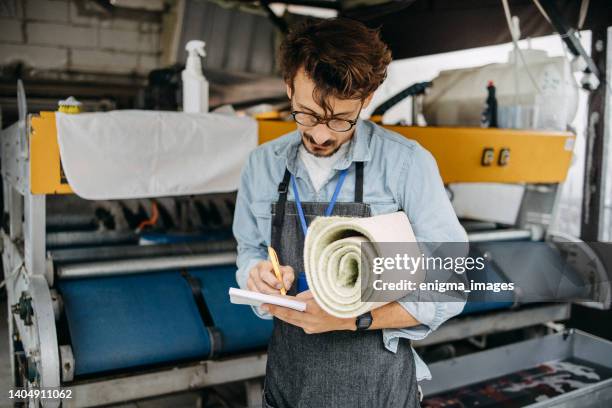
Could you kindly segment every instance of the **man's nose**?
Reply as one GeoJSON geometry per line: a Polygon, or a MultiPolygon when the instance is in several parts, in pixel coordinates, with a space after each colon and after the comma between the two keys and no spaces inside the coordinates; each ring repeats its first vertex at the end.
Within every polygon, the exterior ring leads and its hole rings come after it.
{"type": "Polygon", "coordinates": [[[327,127],[325,124],[318,124],[312,129],[310,133],[314,140],[318,145],[322,145],[323,144],[330,139],[331,139],[331,136],[327,127]]]}

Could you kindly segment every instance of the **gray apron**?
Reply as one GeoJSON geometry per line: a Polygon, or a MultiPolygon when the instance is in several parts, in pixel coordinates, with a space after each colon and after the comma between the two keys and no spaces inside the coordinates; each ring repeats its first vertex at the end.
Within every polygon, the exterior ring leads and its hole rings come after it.
{"type": "MultiPolygon", "coordinates": [[[[263,402],[264,408],[296,408],[300,407],[325,408],[374,408],[419,407],[414,358],[408,341],[401,338],[396,353],[392,353],[384,347],[381,330],[354,331],[336,331],[319,334],[306,334],[302,329],[275,318],[273,334],[269,344],[263,402]]],[[[289,265],[294,268],[296,275],[304,271],[303,258],[304,235],[302,231],[295,201],[287,201],[290,174],[287,169],[279,188],[279,199],[272,207],[272,245],[277,250],[281,265],[289,265]]],[[[355,202],[339,202],[334,206],[333,216],[366,217],[370,215],[370,207],[363,202],[363,162],[356,162],[355,202]]],[[[328,203],[302,202],[302,208],[306,219],[309,223],[316,217],[324,214],[328,203]]],[[[288,293],[295,295],[298,276],[288,293]]]]}

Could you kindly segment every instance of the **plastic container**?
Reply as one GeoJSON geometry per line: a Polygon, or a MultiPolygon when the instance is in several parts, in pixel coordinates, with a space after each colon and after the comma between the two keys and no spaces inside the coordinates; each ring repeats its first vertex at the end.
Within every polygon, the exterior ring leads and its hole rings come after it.
{"type": "Polygon", "coordinates": [[[209,109],[209,86],[208,82],[204,76],[202,71],[201,58],[205,57],[205,42],[197,40],[188,41],[185,47],[188,53],[188,56],[185,68],[182,72],[183,92],[183,111],[191,113],[206,113],[209,109]]]}
{"type": "Polygon", "coordinates": [[[58,101],[58,111],[64,113],[68,113],[72,114],[81,112],[82,104],[74,97],[71,96],[66,99],[58,101]]]}
{"type": "Polygon", "coordinates": [[[443,71],[434,80],[423,101],[423,113],[429,126],[481,126],[483,102],[487,97],[487,90],[483,85],[490,81],[495,82],[500,128],[531,128],[553,130],[566,130],[566,124],[571,123],[577,111],[578,85],[572,73],[569,61],[564,57],[548,57],[546,51],[530,49],[522,49],[528,68],[519,60],[516,64],[516,56],[511,52],[507,63],[491,64],[480,67],[443,71]],[[537,85],[536,89],[531,79],[529,73],[533,76],[537,85]]]}
{"type": "Polygon", "coordinates": [[[569,330],[563,333],[554,334],[434,363],[429,366],[433,381],[421,382],[424,394],[423,407],[460,406],[549,407],[612,407],[612,342],[575,330],[569,330]]]}

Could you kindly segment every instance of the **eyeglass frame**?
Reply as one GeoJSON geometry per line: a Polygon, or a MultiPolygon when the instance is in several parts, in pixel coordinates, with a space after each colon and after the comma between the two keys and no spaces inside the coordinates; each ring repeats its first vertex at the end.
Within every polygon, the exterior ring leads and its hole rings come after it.
{"type": "MultiPolygon", "coordinates": [[[[363,107],[363,101],[362,101],[357,115],[354,120],[333,118],[325,119],[321,118],[319,115],[302,111],[291,111],[291,114],[295,122],[303,126],[310,127],[314,127],[318,125],[323,123],[331,130],[335,132],[342,133],[350,131],[356,125],[363,107]],[[333,120],[339,120],[348,122],[351,126],[346,130],[339,131],[334,129],[329,126],[329,122],[333,120]],[[296,120],[296,114],[303,114],[311,116],[315,118],[316,122],[314,125],[305,125],[296,120]]],[[[293,104],[291,99],[291,106],[293,104]]]]}

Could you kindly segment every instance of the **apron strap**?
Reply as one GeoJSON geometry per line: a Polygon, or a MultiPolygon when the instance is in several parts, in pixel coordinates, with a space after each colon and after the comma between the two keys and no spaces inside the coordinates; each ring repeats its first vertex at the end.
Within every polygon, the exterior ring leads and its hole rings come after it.
{"type": "Polygon", "coordinates": [[[275,210],[276,210],[275,215],[273,221],[273,226],[277,231],[278,233],[272,235],[276,237],[275,242],[272,242],[272,247],[276,249],[280,248],[280,229],[282,229],[285,213],[285,204],[287,200],[288,191],[291,174],[288,169],[286,169],[282,180],[278,187],[279,198],[278,199],[275,210]]]}
{"type": "MultiPolygon", "coordinates": [[[[287,200],[288,189],[291,178],[291,174],[288,169],[285,169],[283,179],[279,185],[278,188],[279,197],[276,206],[276,210],[273,222],[273,227],[278,230],[281,229],[284,221],[285,209],[285,204],[287,200]]],[[[364,162],[355,162],[356,169],[355,188],[355,197],[354,199],[356,203],[363,203],[364,162]]],[[[347,172],[345,169],[342,173],[333,198],[326,212],[327,216],[331,215],[330,209],[332,209],[347,172]]],[[[274,249],[280,247],[280,234],[275,234],[275,242],[271,242],[274,249]]],[[[302,206],[298,205],[298,210],[300,210],[302,206]]],[[[301,217],[303,223],[306,221],[301,217]]],[[[299,202],[299,198],[296,197],[298,202],[299,202]]]]}
{"type": "Polygon", "coordinates": [[[355,162],[356,168],[355,191],[355,196],[354,200],[358,203],[363,203],[363,199],[364,169],[364,162],[355,162]]]}

